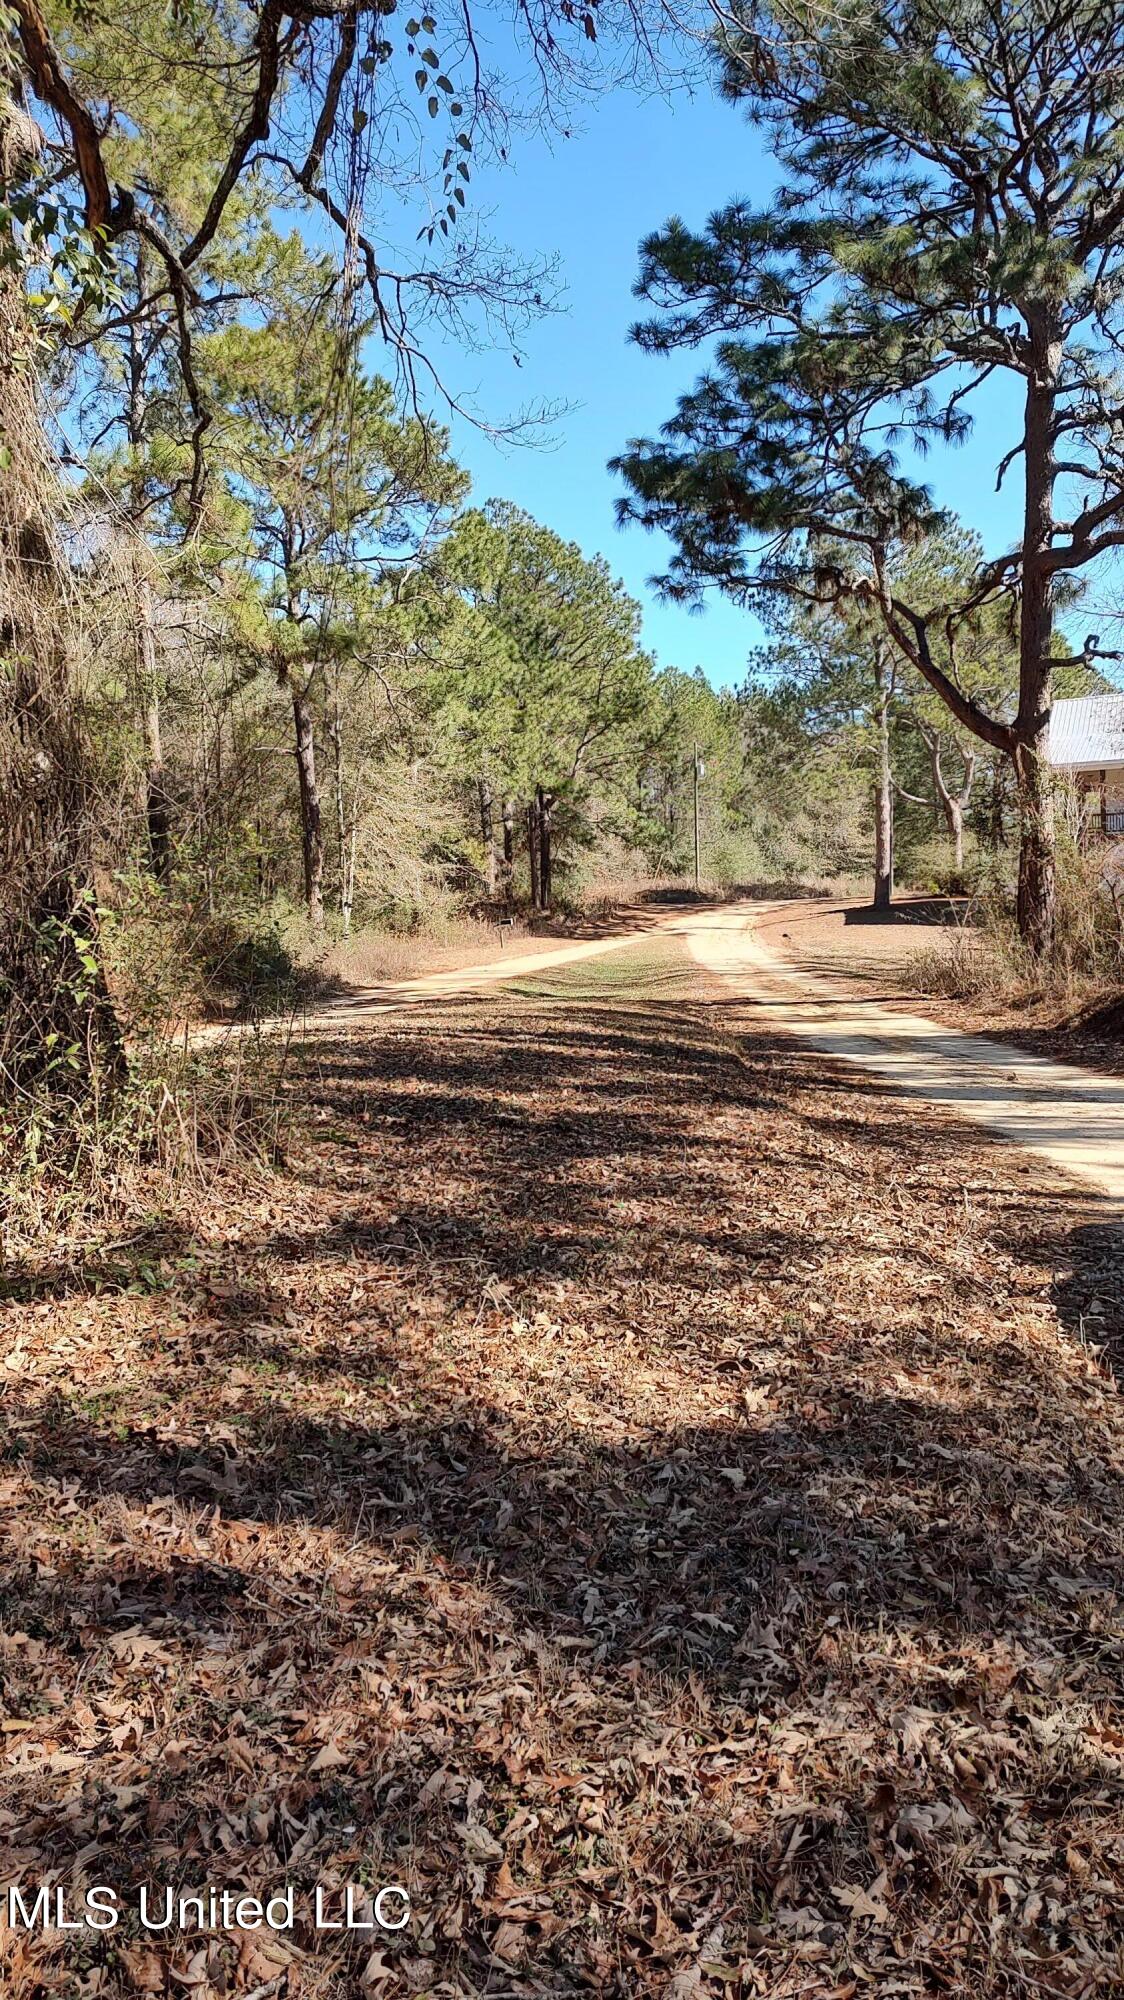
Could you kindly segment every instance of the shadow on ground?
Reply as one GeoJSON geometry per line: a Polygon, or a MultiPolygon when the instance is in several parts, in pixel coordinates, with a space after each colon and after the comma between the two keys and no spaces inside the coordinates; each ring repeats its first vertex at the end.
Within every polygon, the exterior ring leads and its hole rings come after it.
{"type": "MultiPolygon", "coordinates": [[[[364,1038],[323,1038],[302,1057],[312,1137],[282,1198],[206,1214],[107,1253],[22,1274],[31,1307],[52,1306],[62,1346],[28,1369],[41,1317],[24,1317],[0,1419],[12,1538],[2,1575],[10,1708],[21,1720],[3,1802],[14,1853],[105,1882],[173,1869],[220,1880],[408,1878],[420,1915],[381,1984],[345,1944],[301,1933],[293,1947],[304,1967],[325,1955],[335,1994],[459,1991],[680,1995],[847,1992],[857,1964],[885,1991],[1016,1993],[1023,1961],[1108,1976],[1120,1943],[1121,1791],[1109,1721],[1119,1692],[1124,1460],[1119,1399],[1099,1353],[1120,1337],[1122,1238],[1095,1204],[952,1122],[834,1070],[703,986],[666,1005],[683,973],[658,944],[619,999],[577,969],[571,991],[397,1019],[364,1038]]],[[[145,1990],[115,1940],[84,1945],[107,1993],[145,1990]]],[[[216,1993],[291,1974],[244,1971],[221,1940],[206,1961],[216,1993]]],[[[58,1943],[40,1944],[28,1993],[65,1990],[58,1943]]]]}

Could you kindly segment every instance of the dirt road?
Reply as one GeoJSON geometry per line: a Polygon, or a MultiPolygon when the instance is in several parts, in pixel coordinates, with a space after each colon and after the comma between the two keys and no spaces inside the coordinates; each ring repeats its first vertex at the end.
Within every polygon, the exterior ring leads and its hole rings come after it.
{"type": "Polygon", "coordinates": [[[796,1035],[826,1055],[871,1073],[904,1095],[922,1098],[1036,1153],[1118,1204],[1124,1202],[1124,1080],[1045,1060],[991,1038],[965,1033],[879,999],[856,998],[845,982],[792,968],[755,933],[760,904],[695,914],[683,928],[693,957],[766,1015],[771,1026],[796,1035]]]}
{"type": "Polygon", "coordinates": [[[381,1014],[429,1002],[478,995],[500,986],[513,984],[532,975],[632,948],[657,931],[681,929],[682,914],[653,912],[643,923],[630,924],[627,917],[617,934],[527,949],[521,940],[520,948],[483,963],[414,976],[408,979],[357,989],[308,1018],[308,1024],[319,1026],[377,1018],[381,1014]]]}
{"type": "Polygon", "coordinates": [[[924,1099],[1034,1152],[1117,1203],[1124,1202],[1124,1078],[1101,1076],[1038,1057],[1006,1044],[957,1030],[879,999],[857,998],[845,982],[793,968],[759,936],[761,919],[790,909],[798,917],[806,905],[747,902],[728,908],[695,907],[656,918],[647,930],[565,945],[356,993],[316,1018],[317,1027],[344,1019],[361,1022],[404,1007],[469,996],[633,948],[658,930],[683,939],[693,958],[740,998],[765,1011],[771,1028],[795,1034],[824,1054],[870,1072],[902,1094],[924,1099]]]}

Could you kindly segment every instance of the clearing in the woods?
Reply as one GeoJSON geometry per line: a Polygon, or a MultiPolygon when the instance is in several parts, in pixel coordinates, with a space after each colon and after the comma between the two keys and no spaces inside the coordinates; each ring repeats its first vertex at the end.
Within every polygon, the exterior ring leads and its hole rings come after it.
{"type": "Polygon", "coordinates": [[[626,948],[521,970],[515,983],[327,1021],[300,1046],[292,1088],[302,1107],[286,1172],[256,1187],[214,1188],[150,1229],[9,1273],[3,1324],[3,1879],[116,1884],[123,1920],[107,1934],[9,1931],[3,1939],[12,2000],[48,1993],[624,1996],[1110,1995],[1124,1978],[1124,1735],[1121,1724],[1124,1407],[1116,1386],[1124,1254],[1115,1206],[1050,1163],[799,1037],[793,1020],[671,924],[626,948]],[[133,1885],[296,1887],[297,1928],[164,1937],[138,1929],[133,1885]],[[405,1882],[414,1914],[400,1933],[313,1931],[313,1888],[405,1882]]]}

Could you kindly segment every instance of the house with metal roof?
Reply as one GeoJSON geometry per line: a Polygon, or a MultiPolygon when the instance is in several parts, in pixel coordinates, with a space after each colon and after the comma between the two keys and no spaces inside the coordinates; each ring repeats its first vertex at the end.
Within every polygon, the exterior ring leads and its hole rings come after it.
{"type": "Polygon", "coordinates": [[[1051,713],[1047,753],[1052,767],[1071,776],[1086,805],[1086,824],[1090,831],[1097,830],[1112,838],[1124,837],[1124,691],[1055,700],[1051,713]]]}

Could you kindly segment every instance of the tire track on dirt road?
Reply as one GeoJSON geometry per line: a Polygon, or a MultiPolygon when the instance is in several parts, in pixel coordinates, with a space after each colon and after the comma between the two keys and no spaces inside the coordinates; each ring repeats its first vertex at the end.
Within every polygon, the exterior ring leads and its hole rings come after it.
{"type": "Polygon", "coordinates": [[[794,1034],[826,1056],[866,1070],[904,1095],[920,1097],[1038,1155],[1119,1206],[1124,1205],[1124,1080],[1044,1059],[1002,1042],[960,1030],[876,1000],[857,998],[839,982],[794,968],[763,944],[754,931],[757,916],[786,906],[774,901],[696,910],[679,923],[694,959],[762,1013],[770,1027],[794,1034]]]}

